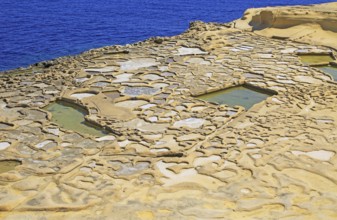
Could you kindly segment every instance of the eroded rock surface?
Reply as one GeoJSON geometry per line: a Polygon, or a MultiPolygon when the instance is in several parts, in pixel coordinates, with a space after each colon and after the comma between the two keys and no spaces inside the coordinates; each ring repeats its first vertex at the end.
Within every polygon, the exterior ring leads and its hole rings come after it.
{"type": "Polygon", "coordinates": [[[328,46],[337,49],[337,44],[335,39],[337,38],[337,5],[336,1],[331,3],[305,6],[279,7],[271,7],[252,9],[248,9],[242,18],[234,22],[236,28],[254,31],[256,33],[265,36],[284,39],[290,39],[295,41],[328,46]]]}
{"type": "Polygon", "coordinates": [[[310,52],[335,53],[329,48],[273,39],[233,28],[228,24],[206,24],[196,21],[187,32],[174,37],[149,40],[132,45],[108,47],[92,50],[75,57],[61,58],[47,69],[34,69],[34,67],[0,75],[0,160],[17,160],[22,163],[8,172],[0,173],[0,215],[2,219],[211,219],[217,218],[226,219],[337,219],[336,205],[337,201],[336,145],[337,135],[337,86],[330,76],[301,62],[297,54],[304,51],[310,52]],[[86,121],[103,128],[109,133],[102,137],[90,136],[61,128],[51,122],[51,114],[42,108],[59,99],[79,105],[87,109],[86,121]],[[200,100],[194,96],[244,84],[275,91],[276,94],[246,110],[240,106],[219,105],[200,100]]]}

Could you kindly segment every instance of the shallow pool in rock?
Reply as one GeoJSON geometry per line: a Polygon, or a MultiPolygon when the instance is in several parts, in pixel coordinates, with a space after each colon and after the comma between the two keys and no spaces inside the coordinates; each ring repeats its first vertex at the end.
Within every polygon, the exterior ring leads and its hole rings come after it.
{"type": "Polygon", "coordinates": [[[43,109],[50,112],[51,112],[52,116],[51,121],[65,129],[70,130],[77,132],[81,134],[85,134],[94,136],[101,137],[107,134],[105,130],[96,126],[92,125],[85,120],[85,115],[87,115],[87,111],[83,108],[66,102],[58,101],[60,102],[55,102],[50,104],[43,109]]]}
{"type": "Polygon", "coordinates": [[[15,169],[15,167],[22,164],[20,161],[16,160],[4,160],[0,161],[0,174],[3,173],[10,171],[15,169]]]}
{"type": "Polygon", "coordinates": [[[311,55],[313,54],[310,54],[306,55],[299,55],[301,61],[305,64],[311,65],[315,65],[319,64],[328,63],[334,61],[333,57],[327,54],[317,54],[311,55]]]}
{"type": "Polygon", "coordinates": [[[267,91],[260,89],[253,88],[246,86],[236,86],[238,87],[234,87],[206,94],[199,96],[195,97],[197,98],[205,101],[212,102],[220,104],[226,104],[230,106],[232,106],[239,105],[244,107],[248,110],[250,108],[255,104],[260,102],[264,100],[270,96],[274,95],[277,93],[267,91]]]}
{"type": "Polygon", "coordinates": [[[331,75],[333,77],[334,81],[337,81],[337,67],[329,66],[319,66],[321,67],[316,67],[326,73],[331,75]]]}
{"type": "Polygon", "coordinates": [[[120,93],[116,91],[111,91],[113,92],[105,92],[104,95],[108,97],[113,100],[114,100],[120,97],[120,93]]]}
{"type": "Polygon", "coordinates": [[[92,85],[92,86],[97,87],[105,87],[111,84],[109,83],[111,82],[100,81],[98,82],[97,82],[93,84],[92,85]]]}
{"type": "Polygon", "coordinates": [[[126,87],[124,90],[124,94],[127,95],[132,96],[147,95],[151,95],[157,92],[160,89],[148,87],[126,87]]]}
{"type": "Polygon", "coordinates": [[[76,98],[80,100],[82,100],[82,99],[90,97],[96,95],[93,93],[75,93],[71,95],[71,97],[76,98]]]}

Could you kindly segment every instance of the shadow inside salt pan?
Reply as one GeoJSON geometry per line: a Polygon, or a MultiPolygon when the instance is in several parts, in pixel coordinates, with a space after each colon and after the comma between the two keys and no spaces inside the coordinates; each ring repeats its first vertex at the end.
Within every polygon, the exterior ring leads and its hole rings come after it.
{"type": "Polygon", "coordinates": [[[276,94],[276,92],[268,91],[260,89],[252,88],[248,86],[236,86],[238,87],[234,87],[206,94],[198,96],[197,97],[197,98],[205,101],[212,102],[220,104],[226,104],[230,106],[232,106],[239,105],[244,107],[248,110],[250,108],[255,104],[260,102],[271,96],[276,94]]]}
{"type": "Polygon", "coordinates": [[[0,162],[0,173],[4,173],[15,169],[15,167],[22,164],[20,161],[16,160],[3,160],[1,161],[0,162]]]}
{"type": "Polygon", "coordinates": [[[115,91],[111,92],[106,92],[103,94],[113,100],[119,98],[120,97],[120,93],[115,91]]]}
{"type": "Polygon", "coordinates": [[[51,103],[43,109],[52,113],[51,121],[65,129],[74,131],[82,134],[93,135],[91,136],[101,137],[107,134],[107,132],[101,128],[92,125],[85,121],[85,115],[87,115],[87,111],[84,109],[66,102],[58,101],[60,102],[51,103]]]}

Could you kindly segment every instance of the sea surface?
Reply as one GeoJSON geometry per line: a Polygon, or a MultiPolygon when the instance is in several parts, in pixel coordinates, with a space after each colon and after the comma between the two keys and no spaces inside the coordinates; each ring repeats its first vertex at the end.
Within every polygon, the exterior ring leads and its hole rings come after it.
{"type": "Polygon", "coordinates": [[[7,70],[62,56],[77,54],[89,49],[110,45],[132,43],[143,40],[153,36],[170,36],[179,34],[187,29],[190,21],[199,20],[207,22],[228,22],[241,17],[246,8],[283,5],[313,4],[315,3],[332,2],[321,0],[203,0],[97,0],[54,0],[50,1],[42,0],[0,0],[0,71],[7,70]]]}

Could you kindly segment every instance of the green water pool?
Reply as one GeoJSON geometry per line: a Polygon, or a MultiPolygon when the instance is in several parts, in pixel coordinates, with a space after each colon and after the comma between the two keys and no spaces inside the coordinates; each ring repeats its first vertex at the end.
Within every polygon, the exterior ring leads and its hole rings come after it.
{"type": "Polygon", "coordinates": [[[334,61],[334,59],[329,55],[299,55],[300,59],[304,64],[313,65],[321,63],[328,63],[334,61]]]}
{"type": "Polygon", "coordinates": [[[65,129],[70,130],[77,132],[81,134],[86,134],[98,137],[102,137],[108,133],[103,129],[92,125],[85,121],[85,115],[87,115],[87,111],[81,107],[66,103],[66,102],[59,101],[50,104],[44,108],[47,111],[51,112],[52,116],[51,121],[61,127],[65,129]]]}
{"type": "Polygon", "coordinates": [[[218,103],[219,104],[226,104],[230,106],[232,106],[239,105],[244,107],[248,110],[250,108],[255,104],[260,102],[264,100],[274,94],[267,92],[263,91],[263,92],[256,89],[249,88],[245,86],[237,86],[239,87],[235,87],[219,91],[214,92],[199,96],[197,96],[197,98],[205,101],[218,103]]]}

